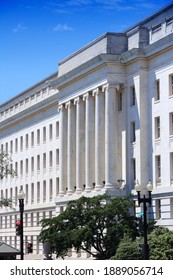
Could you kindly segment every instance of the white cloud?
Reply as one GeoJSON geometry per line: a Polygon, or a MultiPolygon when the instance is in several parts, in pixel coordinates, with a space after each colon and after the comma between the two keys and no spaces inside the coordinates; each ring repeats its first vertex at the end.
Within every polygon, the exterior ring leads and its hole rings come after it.
{"type": "Polygon", "coordinates": [[[29,29],[27,27],[20,23],[12,30],[14,33],[20,32],[18,31],[23,31],[29,29]]]}
{"type": "Polygon", "coordinates": [[[66,24],[57,24],[53,29],[53,31],[69,31],[74,29],[66,24]]]}

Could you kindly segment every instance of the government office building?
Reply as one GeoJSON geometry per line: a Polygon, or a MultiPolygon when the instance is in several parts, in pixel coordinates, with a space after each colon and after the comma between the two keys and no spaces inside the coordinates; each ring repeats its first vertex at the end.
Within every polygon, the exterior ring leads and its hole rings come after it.
{"type": "MultiPolygon", "coordinates": [[[[28,255],[25,250],[25,259],[43,259],[43,247],[38,237],[41,228],[39,222],[43,218],[56,216],[64,210],[68,201],[78,198],[83,195],[92,196],[105,193],[117,196],[134,193],[134,187],[137,179],[144,189],[150,179],[153,185],[152,204],[149,215],[156,219],[158,225],[167,227],[173,231],[173,2],[122,33],[106,33],[59,63],[58,71],[6,102],[0,105],[0,148],[12,157],[12,167],[16,172],[16,176],[12,178],[8,176],[0,181],[0,197],[13,198],[13,209],[2,207],[0,211],[0,240],[16,248],[20,248],[20,238],[15,235],[15,224],[19,216],[19,210],[17,196],[21,188],[25,194],[24,229],[24,250],[28,241],[33,243],[33,254],[28,255]]],[[[83,253],[69,252],[68,258],[91,258],[83,253]]]]}

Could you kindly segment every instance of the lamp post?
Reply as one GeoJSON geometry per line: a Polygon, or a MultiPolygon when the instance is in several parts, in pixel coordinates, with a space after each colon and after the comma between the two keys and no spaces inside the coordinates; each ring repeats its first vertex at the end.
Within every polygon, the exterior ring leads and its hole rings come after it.
{"type": "Polygon", "coordinates": [[[150,180],[148,184],[147,183],[147,188],[149,196],[147,198],[144,194],[142,198],[141,197],[141,193],[142,187],[139,183],[138,180],[135,186],[135,189],[137,193],[138,197],[138,205],[140,206],[141,203],[143,203],[144,221],[144,259],[147,260],[149,259],[149,250],[147,236],[148,232],[147,217],[147,203],[148,203],[150,207],[152,202],[151,193],[153,189],[153,187],[150,180]]]}
{"type": "Polygon", "coordinates": [[[18,196],[19,203],[20,217],[21,227],[20,242],[20,246],[21,260],[25,259],[24,258],[23,243],[23,219],[24,205],[24,201],[25,195],[23,191],[24,190],[20,190],[18,196]]]}

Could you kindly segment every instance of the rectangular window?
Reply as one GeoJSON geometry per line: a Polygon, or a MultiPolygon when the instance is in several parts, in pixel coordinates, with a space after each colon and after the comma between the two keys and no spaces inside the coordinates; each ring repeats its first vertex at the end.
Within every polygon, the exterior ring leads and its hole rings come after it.
{"type": "Polygon", "coordinates": [[[130,87],[130,106],[134,106],[135,105],[136,97],[135,86],[134,85],[130,87]]]}
{"type": "Polygon", "coordinates": [[[31,202],[33,205],[34,201],[34,183],[32,183],[31,186],[31,202]]]}
{"type": "Polygon", "coordinates": [[[132,173],[131,171],[132,177],[132,184],[134,184],[136,180],[136,160],[134,157],[131,161],[131,167],[132,173]]]}
{"type": "Polygon", "coordinates": [[[21,136],[20,139],[20,151],[23,151],[23,136],[21,136]]]}
{"type": "Polygon", "coordinates": [[[25,145],[26,145],[26,149],[28,149],[29,143],[29,138],[27,133],[26,135],[25,142],[26,140],[25,145]]]}
{"type": "Polygon", "coordinates": [[[59,193],[59,177],[57,177],[56,180],[56,195],[60,194],[59,193]]]}
{"type": "Polygon", "coordinates": [[[59,163],[59,149],[56,149],[56,164],[58,167],[59,163]]]}
{"type": "Polygon", "coordinates": [[[131,143],[135,142],[136,140],[135,129],[136,131],[135,126],[135,122],[133,122],[135,121],[131,122],[130,127],[130,137],[131,143]]]}
{"type": "Polygon", "coordinates": [[[40,145],[40,130],[38,128],[37,133],[37,145],[40,145]]]}
{"type": "Polygon", "coordinates": [[[155,85],[155,101],[159,101],[160,99],[160,80],[156,80],[155,85]]]}
{"type": "Polygon", "coordinates": [[[49,182],[49,198],[51,202],[53,198],[53,186],[52,179],[50,179],[49,182]]]}
{"type": "Polygon", "coordinates": [[[173,75],[172,73],[169,77],[169,95],[172,96],[173,94],[173,75]]]}
{"type": "Polygon", "coordinates": [[[170,155],[170,179],[172,185],[173,183],[173,152],[171,152],[170,155]]]}
{"type": "Polygon", "coordinates": [[[25,165],[26,170],[26,174],[28,174],[28,159],[26,159],[26,167],[25,165]]]}
{"type": "Polygon", "coordinates": [[[37,203],[41,202],[40,201],[40,182],[37,182],[37,203]]]}
{"type": "Polygon", "coordinates": [[[155,157],[156,171],[156,183],[158,186],[161,182],[161,159],[160,155],[159,155],[155,157]]]}
{"type": "Polygon", "coordinates": [[[21,159],[20,164],[20,176],[23,176],[23,161],[21,159]]]}
{"type": "Polygon", "coordinates": [[[52,167],[53,163],[53,154],[51,150],[49,153],[49,167],[52,167]]]}
{"type": "Polygon", "coordinates": [[[43,169],[46,169],[46,153],[44,153],[43,156],[43,169]]]}
{"type": "Polygon", "coordinates": [[[60,137],[59,136],[59,122],[56,122],[56,138],[60,137]]]}
{"type": "Polygon", "coordinates": [[[28,203],[28,184],[26,184],[25,192],[26,196],[25,199],[27,205],[28,203]]]}
{"type": "Polygon", "coordinates": [[[47,201],[46,200],[46,181],[44,179],[43,184],[43,202],[47,201]]]}
{"type": "Polygon", "coordinates": [[[46,140],[46,127],[43,127],[43,141],[45,144],[46,140]]]}
{"type": "Polygon", "coordinates": [[[161,138],[160,137],[160,117],[156,117],[155,120],[155,139],[161,138]]]}
{"type": "Polygon", "coordinates": [[[169,122],[169,127],[170,135],[173,135],[173,113],[170,113],[169,122]]]}
{"type": "Polygon", "coordinates": [[[53,134],[53,128],[51,123],[49,126],[49,140],[52,140],[53,134]]]}
{"type": "Polygon", "coordinates": [[[31,132],[31,147],[35,146],[34,145],[34,132],[31,132]]]}
{"type": "Polygon", "coordinates": [[[34,157],[32,157],[31,160],[31,172],[34,172],[34,157]]]}
{"type": "Polygon", "coordinates": [[[16,137],[15,142],[15,151],[17,154],[18,150],[18,139],[16,137]]]}
{"type": "Polygon", "coordinates": [[[40,171],[40,155],[37,155],[37,171],[40,171]]]}

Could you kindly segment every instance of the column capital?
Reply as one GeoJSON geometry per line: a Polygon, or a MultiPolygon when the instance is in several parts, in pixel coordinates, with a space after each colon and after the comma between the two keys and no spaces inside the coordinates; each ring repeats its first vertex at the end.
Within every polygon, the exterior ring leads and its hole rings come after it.
{"type": "Polygon", "coordinates": [[[100,91],[101,93],[100,88],[97,88],[92,91],[92,96],[94,96],[99,95],[100,91]]]}
{"type": "Polygon", "coordinates": [[[66,108],[71,108],[72,104],[72,100],[69,101],[65,103],[65,108],[68,109],[66,108]]]}
{"type": "Polygon", "coordinates": [[[58,107],[57,111],[59,112],[64,110],[65,108],[65,104],[62,104],[58,105],[58,107]]]}
{"type": "Polygon", "coordinates": [[[124,85],[123,83],[112,83],[108,82],[108,83],[102,86],[102,90],[103,92],[107,92],[111,89],[115,89],[117,91],[123,90],[122,89],[124,85]]]}
{"type": "Polygon", "coordinates": [[[74,101],[74,105],[81,103],[79,102],[82,101],[82,98],[83,97],[79,96],[75,98],[74,101]]]}

